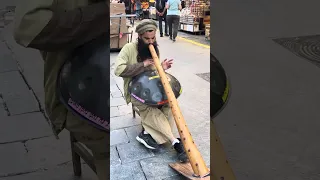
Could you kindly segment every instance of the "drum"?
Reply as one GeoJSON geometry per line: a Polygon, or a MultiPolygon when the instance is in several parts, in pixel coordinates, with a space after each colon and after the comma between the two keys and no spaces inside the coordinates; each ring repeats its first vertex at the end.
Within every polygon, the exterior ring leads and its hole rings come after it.
{"type": "MultiPolygon", "coordinates": [[[[146,71],[133,78],[129,85],[129,92],[133,98],[134,98],[144,104],[151,106],[160,106],[164,105],[168,103],[168,100],[163,86],[160,78],[156,71],[146,71]]],[[[180,96],[182,92],[182,88],[180,82],[172,75],[166,72],[166,75],[176,98],[180,96]]]]}

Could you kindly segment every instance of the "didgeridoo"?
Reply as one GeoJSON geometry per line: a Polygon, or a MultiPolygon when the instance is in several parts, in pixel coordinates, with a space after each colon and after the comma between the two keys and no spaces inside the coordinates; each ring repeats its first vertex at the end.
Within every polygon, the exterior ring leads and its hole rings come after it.
{"type": "Polygon", "coordinates": [[[204,177],[210,173],[210,172],[205,163],[203,159],[192,138],[191,133],[190,133],[183,116],[181,112],[176,98],[173,92],[166,75],[165,72],[162,67],[159,59],[153,45],[151,44],[150,43],[149,47],[154,63],[155,66],[159,75],[166,94],[168,99],[169,104],[178,130],[186,152],[195,175],[200,177],[204,177]]]}

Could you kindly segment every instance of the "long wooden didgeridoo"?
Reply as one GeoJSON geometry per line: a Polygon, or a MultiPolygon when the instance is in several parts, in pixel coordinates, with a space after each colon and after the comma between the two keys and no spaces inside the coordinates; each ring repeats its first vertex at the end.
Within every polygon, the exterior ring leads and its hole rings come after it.
{"type": "Polygon", "coordinates": [[[194,175],[202,177],[204,177],[210,173],[210,172],[205,163],[192,138],[190,133],[187,127],[186,123],[178,105],[178,103],[170,85],[164,70],[163,69],[160,63],[160,61],[155,50],[153,44],[149,44],[149,49],[153,58],[155,66],[157,70],[167,96],[169,104],[179,132],[181,138],[183,142],[184,148],[189,158],[190,162],[191,165],[194,172],[194,175]]]}

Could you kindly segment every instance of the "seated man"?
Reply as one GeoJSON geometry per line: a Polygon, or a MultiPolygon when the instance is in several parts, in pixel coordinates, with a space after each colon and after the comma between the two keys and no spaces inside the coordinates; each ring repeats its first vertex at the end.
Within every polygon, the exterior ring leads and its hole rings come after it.
{"type": "MultiPolygon", "coordinates": [[[[124,93],[126,101],[129,105],[130,102],[139,109],[140,116],[142,120],[143,131],[135,138],[146,147],[150,149],[157,149],[159,144],[163,144],[170,141],[175,150],[178,152],[179,161],[187,161],[187,157],[180,139],[173,136],[172,129],[174,124],[169,106],[165,105],[160,108],[147,106],[130,96],[128,87],[132,78],[147,70],[155,70],[153,59],[148,47],[150,43],[153,44],[159,57],[159,50],[157,46],[156,37],[157,24],[153,21],[147,19],[142,21],[136,28],[136,32],[138,33],[138,38],[137,42],[127,43],[122,49],[117,58],[116,63],[115,75],[123,78],[124,82],[124,93]]],[[[161,63],[164,70],[166,70],[170,68],[172,64],[171,60],[165,60],[161,63]]]]}

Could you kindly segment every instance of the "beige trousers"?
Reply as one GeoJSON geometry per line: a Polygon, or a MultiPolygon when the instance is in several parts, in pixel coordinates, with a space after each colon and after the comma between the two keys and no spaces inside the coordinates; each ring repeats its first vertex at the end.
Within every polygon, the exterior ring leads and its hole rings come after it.
{"type": "Polygon", "coordinates": [[[175,127],[175,124],[173,120],[171,110],[169,106],[167,105],[164,106],[160,109],[155,107],[151,107],[140,102],[133,98],[131,98],[131,102],[134,106],[138,108],[144,130],[147,131],[158,144],[163,144],[175,138],[173,134],[173,127],[175,127]]]}
{"type": "Polygon", "coordinates": [[[107,168],[109,168],[109,159],[110,147],[109,137],[107,133],[96,128],[84,121],[75,116],[70,112],[69,112],[67,116],[66,125],[66,129],[73,133],[76,139],[80,142],[84,144],[92,151],[95,162],[97,173],[99,180],[107,180],[109,176],[107,176],[107,168]]]}

